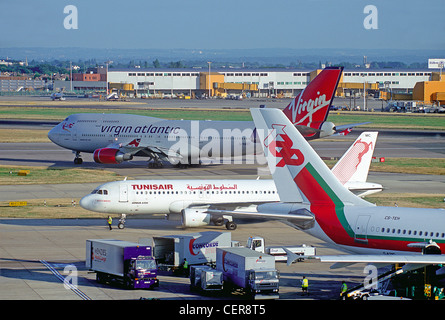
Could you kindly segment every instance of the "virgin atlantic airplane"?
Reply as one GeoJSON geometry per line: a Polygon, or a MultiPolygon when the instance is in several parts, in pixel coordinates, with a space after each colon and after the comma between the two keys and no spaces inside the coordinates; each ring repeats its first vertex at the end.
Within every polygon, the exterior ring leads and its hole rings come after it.
{"type": "MultiPolygon", "coordinates": [[[[82,164],[81,152],[94,153],[94,162],[106,164],[117,164],[131,160],[136,156],[149,157],[150,167],[162,167],[164,160],[179,165],[199,164],[202,159],[211,158],[231,158],[239,156],[252,155],[263,151],[257,142],[254,124],[252,121],[215,121],[169,120],[144,116],[125,114],[80,113],[71,115],[51,130],[48,134],[50,140],[61,147],[72,150],[75,155],[74,164],[82,164]]],[[[337,127],[332,123],[326,120],[343,68],[339,67],[325,68],[283,111],[286,115],[307,139],[314,139],[328,136],[359,124],[337,127]]]]}

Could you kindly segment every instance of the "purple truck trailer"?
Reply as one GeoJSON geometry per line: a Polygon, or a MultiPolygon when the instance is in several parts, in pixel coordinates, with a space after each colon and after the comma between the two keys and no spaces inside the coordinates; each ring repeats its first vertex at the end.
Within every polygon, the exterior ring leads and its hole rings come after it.
{"type": "Polygon", "coordinates": [[[158,286],[159,282],[157,278],[157,265],[155,260],[152,255],[152,247],[130,242],[110,239],[106,240],[100,239],[91,239],[86,241],[86,267],[95,272],[97,281],[101,283],[114,282],[119,282],[128,288],[133,289],[147,289],[158,286]]]}

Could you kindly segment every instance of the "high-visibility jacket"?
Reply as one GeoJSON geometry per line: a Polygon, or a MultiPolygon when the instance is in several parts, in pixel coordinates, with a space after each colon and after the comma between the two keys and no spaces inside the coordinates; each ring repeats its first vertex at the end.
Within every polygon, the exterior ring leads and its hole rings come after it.
{"type": "Polygon", "coordinates": [[[110,216],[108,219],[108,224],[112,224],[112,219],[110,216]]]}
{"type": "Polygon", "coordinates": [[[303,288],[307,288],[308,286],[308,278],[307,280],[306,278],[302,280],[302,286],[303,288]]]}

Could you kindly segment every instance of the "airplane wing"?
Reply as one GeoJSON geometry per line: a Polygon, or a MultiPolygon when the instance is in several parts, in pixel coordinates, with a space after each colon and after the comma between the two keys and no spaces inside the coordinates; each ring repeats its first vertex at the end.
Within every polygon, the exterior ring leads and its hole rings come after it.
{"type": "Polygon", "coordinates": [[[184,158],[178,153],[173,151],[172,149],[153,145],[147,145],[141,144],[141,139],[134,139],[127,143],[113,143],[105,148],[117,149],[118,150],[127,156],[127,158],[131,158],[134,156],[150,157],[150,158],[167,160],[171,159],[179,161],[184,158]]]}
{"type": "Polygon", "coordinates": [[[234,217],[241,218],[246,218],[250,219],[253,218],[257,219],[278,220],[291,220],[310,221],[314,221],[314,216],[306,209],[301,209],[294,211],[290,213],[279,213],[267,212],[249,211],[235,210],[231,211],[208,208],[204,213],[208,213],[214,215],[230,215],[234,217]]]}
{"type": "Polygon", "coordinates": [[[283,213],[281,212],[260,212],[256,210],[256,206],[253,205],[249,206],[245,204],[236,208],[228,209],[227,204],[212,204],[212,205],[200,212],[210,214],[214,216],[230,216],[239,219],[244,219],[279,220],[284,223],[288,222],[294,227],[298,227],[302,229],[312,228],[315,220],[315,219],[313,214],[308,210],[304,208],[297,209],[290,212],[283,213]]]}
{"type": "Polygon", "coordinates": [[[154,154],[165,160],[172,159],[174,159],[179,160],[184,158],[180,154],[173,151],[169,148],[160,147],[156,146],[141,146],[143,147],[139,147],[139,150],[133,155],[142,156],[146,156],[153,157],[154,154]]]}
{"type": "Polygon", "coordinates": [[[398,263],[405,264],[403,267],[404,271],[412,270],[423,267],[427,265],[438,264],[445,264],[445,256],[436,254],[417,254],[395,255],[347,255],[335,255],[317,256],[312,258],[328,263],[335,263],[329,268],[333,269],[345,267],[357,263],[362,263],[384,265],[389,265],[398,263]]]}

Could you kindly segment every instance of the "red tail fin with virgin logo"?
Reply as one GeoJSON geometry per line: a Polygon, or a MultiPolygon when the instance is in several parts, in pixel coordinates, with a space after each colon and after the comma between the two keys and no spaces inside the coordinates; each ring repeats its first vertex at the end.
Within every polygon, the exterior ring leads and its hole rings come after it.
{"type": "Polygon", "coordinates": [[[329,109],[335,94],[343,69],[343,67],[329,67],[322,70],[307,86],[299,95],[295,97],[292,101],[283,111],[291,122],[296,126],[306,126],[314,129],[319,130],[327,118],[329,109]]]}

